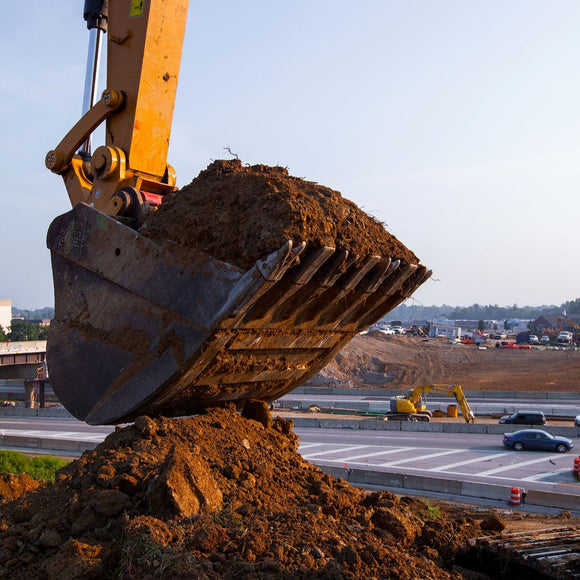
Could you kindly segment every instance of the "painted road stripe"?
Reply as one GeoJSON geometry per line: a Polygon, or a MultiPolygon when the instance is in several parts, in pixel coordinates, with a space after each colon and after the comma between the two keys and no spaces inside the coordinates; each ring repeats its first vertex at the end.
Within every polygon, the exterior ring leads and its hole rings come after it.
{"type": "MultiPolygon", "coordinates": [[[[373,467],[377,467],[376,463],[369,466],[368,462],[359,461],[363,458],[372,456],[383,455],[405,451],[409,450],[409,448],[398,448],[400,449],[384,450],[379,452],[364,454],[356,456],[348,457],[342,457],[334,459],[332,458],[320,458],[321,461],[331,463],[341,463],[355,465],[360,465],[366,467],[372,468],[373,467]]],[[[309,459],[309,456],[302,456],[306,459],[309,459]]]]}
{"type": "Polygon", "coordinates": [[[418,449],[416,448],[400,447],[402,448],[396,448],[388,450],[383,449],[380,451],[352,456],[343,458],[344,460],[349,462],[367,457],[371,457],[390,454],[394,453],[398,453],[403,451],[407,451],[411,449],[418,449]]]}
{"type": "Polygon", "coordinates": [[[0,436],[34,437],[45,439],[55,439],[55,438],[87,441],[103,441],[106,435],[102,434],[94,434],[74,432],[40,431],[42,430],[28,430],[24,431],[20,430],[4,429],[0,431],[0,436]]]}
{"type": "MultiPolygon", "coordinates": [[[[340,447],[337,449],[330,449],[307,455],[308,459],[309,458],[318,456],[333,453],[331,454],[344,452],[345,453],[359,449],[363,449],[368,448],[368,445],[361,445],[359,446],[344,447],[340,447]]],[[[302,456],[305,457],[307,456],[302,456]]]]}
{"type": "Polygon", "coordinates": [[[498,458],[498,455],[506,455],[508,452],[496,452],[496,453],[484,456],[458,462],[441,466],[428,469],[428,471],[433,472],[438,472],[457,467],[470,464],[476,463],[490,459],[498,458]]]}
{"type": "Polygon", "coordinates": [[[498,473],[512,469],[519,468],[525,466],[543,462],[548,462],[548,460],[544,455],[544,457],[527,461],[521,462],[510,463],[509,465],[499,467],[486,471],[477,474],[481,476],[485,476],[493,474],[498,473]]]}
{"type": "Polygon", "coordinates": [[[309,443],[307,444],[300,444],[299,447],[300,450],[306,449],[314,447],[318,447],[322,445],[322,443],[309,443]]]}
{"type": "Polygon", "coordinates": [[[562,469],[549,472],[545,472],[526,477],[525,477],[520,480],[524,481],[528,481],[532,482],[535,481],[539,481],[548,477],[552,477],[559,474],[570,473],[571,470],[568,468],[566,469],[562,469]]]}
{"type": "Polygon", "coordinates": [[[413,462],[451,454],[456,454],[460,452],[459,450],[448,450],[444,451],[440,451],[439,453],[429,453],[431,454],[421,456],[408,458],[392,462],[388,462],[380,464],[381,467],[388,467],[408,462],[413,462]]]}

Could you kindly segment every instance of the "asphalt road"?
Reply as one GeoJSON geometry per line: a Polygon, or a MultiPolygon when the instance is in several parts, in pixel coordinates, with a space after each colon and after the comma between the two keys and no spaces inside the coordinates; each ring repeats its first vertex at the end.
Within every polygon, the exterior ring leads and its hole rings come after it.
{"type": "Polygon", "coordinates": [[[50,419],[38,417],[32,418],[0,417],[0,435],[11,435],[23,437],[40,438],[50,441],[52,439],[57,440],[80,441],[96,445],[105,439],[107,434],[114,430],[114,426],[92,426],[74,419],[50,419]]]}
{"type": "MultiPolygon", "coordinates": [[[[490,484],[517,486],[522,488],[580,494],[580,486],[572,475],[573,461],[580,453],[580,440],[574,440],[576,447],[570,452],[564,454],[526,451],[516,452],[503,448],[501,435],[461,434],[448,433],[317,429],[295,428],[296,433],[301,437],[299,451],[305,459],[320,466],[326,465],[358,467],[375,470],[475,481],[490,484]]],[[[113,426],[92,426],[73,419],[15,418],[1,417],[0,422],[0,433],[42,438],[46,440],[61,439],[98,444],[113,430],[113,426]]]]}
{"type": "Polygon", "coordinates": [[[514,486],[523,488],[580,495],[580,485],[575,479],[572,472],[574,460],[580,452],[580,440],[574,440],[575,448],[565,454],[525,451],[519,453],[503,447],[501,435],[490,435],[459,433],[407,432],[384,432],[353,430],[307,429],[294,429],[300,437],[300,452],[305,459],[320,466],[330,465],[386,471],[470,481],[492,485],[514,486]]]}

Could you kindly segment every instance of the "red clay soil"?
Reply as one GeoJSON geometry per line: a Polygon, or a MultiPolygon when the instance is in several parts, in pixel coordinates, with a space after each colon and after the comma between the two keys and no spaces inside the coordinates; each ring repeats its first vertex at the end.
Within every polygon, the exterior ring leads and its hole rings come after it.
{"type": "Polygon", "coordinates": [[[451,571],[453,559],[468,538],[496,532],[504,524],[486,517],[477,518],[440,507],[438,516],[421,500],[396,496],[387,491],[369,493],[324,473],[297,454],[298,437],[291,431],[291,422],[271,417],[265,404],[251,403],[241,415],[229,409],[211,409],[204,415],[183,419],[138,419],[135,424],[112,433],[102,444],[59,472],[55,483],[44,485],[0,506],[0,578],[67,580],[79,579],[218,578],[356,578],[435,579],[460,578],[451,571]]]}
{"type": "Polygon", "coordinates": [[[17,475],[15,474],[6,474],[0,476],[0,501],[4,502],[16,499],[26,492],[36,489],[41,483],[40,481],[36,481],[26,474],[17,475]]]}
{"type": "Polygon", "coordinates": [[[327,246],[350,250],[351,254],[362,258],[370,254],[399,259],[407,263],[418,264],[418,258],[398,240],[387,232],[379,221],[368,215],[338,192],[313,182],[290,176],[286,168],[261,165],[247,166],[236,160],[215,160],[183,189],[167,197],[157,211],[150,214],[139,232],[159,243],[171,240],[184,247],[200,251],[244,269],[252,267],[256,260],[278,249],[290,239],[296,246],[306,240],[313,248],[327,246]]]}

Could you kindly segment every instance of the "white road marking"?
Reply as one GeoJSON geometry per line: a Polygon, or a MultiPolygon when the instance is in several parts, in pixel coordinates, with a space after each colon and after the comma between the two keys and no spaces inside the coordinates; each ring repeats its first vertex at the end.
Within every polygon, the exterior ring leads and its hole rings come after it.
{"type": "Polygon", "coordinates": [[[89,441],[101,441],[105,439],[106,434],[94,434],[75,432],[41,431],[43,430],[21,430],[3,429],[0,434],[3,436],[34,437],[46,439],[53,439],[57,438],[62,439],[67,439],[89,441]]]}
{"type": "MultiPolygon", "coordinates": [[[[358,461],[363,458],[397,453],[404,451],[427,450],[420,447],[405,447],[388,449],[356,455],[336,458],[324,457],[325,454],[353,450],[354,446],[350,448],[341,448],[313,454],[302,454],[307,461],[311,456],[317,455],[322,463],[337,464],[347,463],[352,466],[369,467],[368,462],[358,461]]],[[[467,474],[458,471],[447,471],[465,465],[472,464],[508,455],[516,456],[516,452],[506,450],[470,459],[432,468],[417,467],[410,465],[401,467],[400,469],[418,472],[443,472],[448,475],[454,475],[463,476],[467,474]]],[[[513,476],[503,475],[494,475],[494,473],[500,473],[526,465],[546,461],[546,457],[519,463],[515,461],[509,465],[487,470],[476,474],[493,480],[513,482],[513,476]]],[[[422,460],[453,453],[461,453],[461,450],[442,450],[437,453],[378,464],[373,464],[372,467],[392,467],[396,470],[401,463],[422,460]]],[[[540,481],[545,478],[569,471],[567,468],[563,470],[553,471],[516,479],[520,481],[540,481]]],[[[321,446],[321,443],[306,444],[303,448],[321,446]]],[[[371,449],[376,446],[366,446],[359,447],[371,449]]]]}
{"type": "Polygon", "coordinates": [[[302,456],[305,458],[310,458],[331,453],[349,452],[358,449],[363,449],[368,448],[368,445],[358,445],[360,446],[340,447],[337,449],[328,449],[324,451],[317,452],[317,453],[309,454],[306,456],[302,456]]]}
{"type": "Polygon", "coordinates": [[[300,444],[299,446],[299,450],[307,449],[310,448],[314,447],[318,447],[322,445],[322,443],[309,443],[305,444],[300,444]]]}
{"type": "Polygon", "coordinates": [[[406,451],[417,448],[401,447],[403,448],[396,448],[388,450],[383,449],[380,451],[353,456],[349,457],[345,457],[344,460],[349,462],[367,457],[370,457],[384,455],[406,451]]]}
{"type": "Polygon", "coordinates": [[[450,464],[440,466],[428,469],[428,471],[433,472],[438,472],[443,471],[457,467],[470,464],[476,463],[490,459],[493,459],[506,454],[506,452],[496,452],[496,453],[471,459],[458,462],[450,464]]]}
{"type": "Polygon", "coordinates": [[[544,457],[516,463],[512,463],[509,465],[499,467],[479,473],[478,475],[482,476],[486,476],[516,468],[519,468],[525,466],[548,461],[548,460],[544,455],[544,457]]]}
{"type": "Polygon", "coordinates": [[[392,462],[388,462],[380,464],[381,467],[388,467],[404,463],[423,460],[450,454],[456,454],[460,452],[459,450],[445,450],[438,453],[429,453],[431,454],[416,457],[412,457],[392,462]]]}
{"type": "Polygon", "coordinates": [[[548,477],[552,477],[552,476],[565,473],[569,473],[571,469],[567,468],[568,469],[562,469],[554,471],[545,472],[522,478],[521,477],[521,481],[539,481],[548,477]]]}

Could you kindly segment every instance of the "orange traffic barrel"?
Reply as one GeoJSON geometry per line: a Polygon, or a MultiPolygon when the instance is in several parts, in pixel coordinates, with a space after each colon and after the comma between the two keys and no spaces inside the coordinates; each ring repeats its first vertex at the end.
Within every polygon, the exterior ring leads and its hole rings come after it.
{"type": "Polygon", "coordinates": [[[457,418],[458,416],[458,406],[456,405],[449,405],[447,408],[447,416],[450,418],[457,418]]]}
{"type": "Polygon", "coordinates": [[[516,506],[520,506],[521,504],[521,497],[520,488],[514,487],[511,488],[510,501],[510,505],[516,506]]]}
{"type": "Polygon", "coordinates": [[[573,471],[576,475],[580,476],[580,456],[574,459],[574,466],[573,471]]]}

